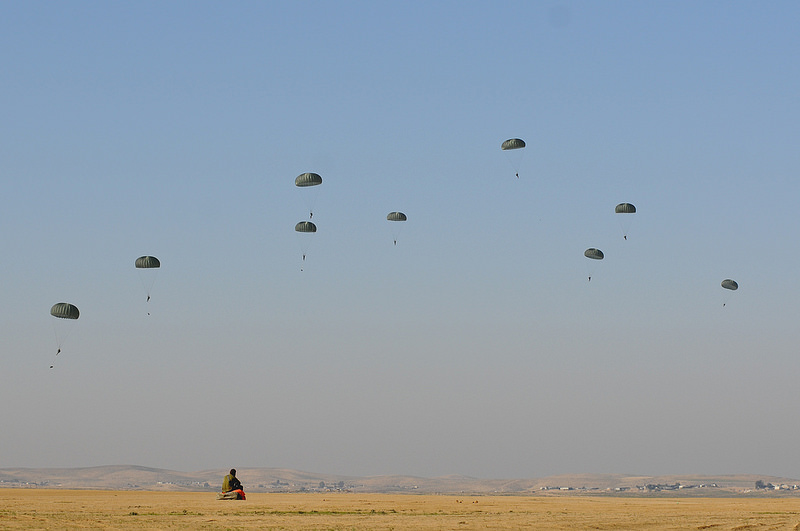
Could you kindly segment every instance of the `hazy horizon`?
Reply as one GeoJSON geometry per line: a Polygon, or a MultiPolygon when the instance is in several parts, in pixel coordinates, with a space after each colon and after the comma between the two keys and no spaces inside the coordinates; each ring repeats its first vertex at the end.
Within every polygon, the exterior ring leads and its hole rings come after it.
{"type": "Polygon", "coordinates": [[[0,144],[0,241],[5,252],[0,367],[0,468],[133,464],[186,471],[236,467],[277,467],[337,474],[522,478],[574,473],[673,474],[760,474],[799,478],[796,417],[800,395],[798,264],[800,136],[799,4],[707,2],[384,2],[5,2],[0,26],[2,121],[0,144]],[[306,193],[293,180],[306,171],[324,178],[315,191],[312,240],[293,229],[309,215],[306,193]],[[133,260],[151,254],[162,261],[149,300],[133,260]],[[77,321],[55,323],[49,308],[57,302],[72,302],[82,313],[77,321]],[[516,167],[499,145],[511,137],[528,143],[516,167]],[[396,246],[387,213],[407,213],[396,246]],[[69,325],[53,370],[57,325],[69,325]],[[583,254],[589,246],[604,250],[604,260],[590,263],[583,254]],[[614,214],[621,201],[636,204],[637,214],[614,214]],[[719,286],[726,277],[740,284],[734,293],[719,286]],[[631,216],[626,241],[619,216],[631,216]]]}

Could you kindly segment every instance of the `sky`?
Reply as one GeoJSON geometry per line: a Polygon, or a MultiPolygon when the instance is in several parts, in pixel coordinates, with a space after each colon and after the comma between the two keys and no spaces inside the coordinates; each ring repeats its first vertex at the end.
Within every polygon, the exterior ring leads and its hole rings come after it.
{"type": "Polygon", "coordinates": [[[276,467],[345,475],[465,475],[482,478],[531,478],[570,473],[681,474],[761,474],[800,478],[798,409],[800,402],[798,232],[800,105],[800,3],[603,1],[542,2],[154,2],[5,2],[0,23],[0,241],[3,251],[0,341],[0,467],[71,467],[130,464],[190,471],[218,468],[276,467]],[[144,254],[161,260],[147,303],[148,278],[133,263],[144,254]],[[77,305],[78,321],[56,320],[48,311],[57,301],[77,305]],[[306,171],[322,175],[322,186],[297,189],[293,179],[306,171]],[[514,153],[499,149],[505,139],[523,138],[528,146],[514,153]],[[315,235],[294,232],[312,209],[315,235]],[[589,261],[582,253],[591,246],[604,251],[604,261],[589,261]],[[408,214],[400,228],[385,219],[391,210],[408,214]],[[614,214],[621,201],[636,204],[636,215],[614,214]],[[728,277],[740,283],[735,293],[719,286],[728,277]]]}

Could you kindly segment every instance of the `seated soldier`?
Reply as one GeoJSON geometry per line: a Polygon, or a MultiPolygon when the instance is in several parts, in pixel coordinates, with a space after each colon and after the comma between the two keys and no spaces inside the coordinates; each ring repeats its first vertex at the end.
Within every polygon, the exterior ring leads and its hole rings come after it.
{"type": "Polygon", "coordinates": [[[242,485],[236,476],[236,469],[231,469],[229,474],[224,477],[222,488],[223,497],[219,499],[239,499],[244,500],[245,496],[242,485]],[[226,497],[225,494],[229,494],[226,497]]]}

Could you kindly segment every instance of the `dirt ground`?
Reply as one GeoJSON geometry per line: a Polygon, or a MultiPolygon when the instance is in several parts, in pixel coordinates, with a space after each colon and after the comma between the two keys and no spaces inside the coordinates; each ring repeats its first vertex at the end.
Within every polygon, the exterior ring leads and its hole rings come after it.
{"type": "Polygon", "coordinates": [[[0,530],[64,529],[108,529],[131,530],[145,529],[316,530],[565,530],[582,529],[605,530],[757,530],[800,530],[800,498],[642,498],[559,496],[460,496],[329,493],[297,494],[248,494],[247,501],[217,501],[214,493],[21,489],[0,489],[0,530]]]}

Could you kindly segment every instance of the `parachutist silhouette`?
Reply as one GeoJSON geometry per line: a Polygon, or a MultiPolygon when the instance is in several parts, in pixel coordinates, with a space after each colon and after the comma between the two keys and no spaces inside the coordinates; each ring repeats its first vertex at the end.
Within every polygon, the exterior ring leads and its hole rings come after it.
{"type": "Polygon", "coordinates": [[[147,301],[145,302],[149,302],[150,298],[150,295],[147,296],[147,301]]]}
{"type": "Polygon", "coordinates": [[[61,351],[61,350],[59,347],[56,354],[57,356],[61,351]]]}
{"type": "Polygon", "coordinates": [[[516,172],[516,177],[519,178],[519,174],[517,173],[516,172]]]}
{"type": "Polygon", "coordinates": [[[310,219],[314,218],[313,217],[313,212],[310,212],[309,220],[310,219]]]}
{"type": "Polygon", "coordinates": [[[304,253],[302,256],[302,260],[304,261],[306,257],[306,256],[304,253]]]}
{"type": "Polygon", "coordinates": [[[588,279],[589,283],[591,280],[591,276],[589,276],[588,279]]]}
{"type": "Polygon", "coordinates": [[[624,235],[624,240],[627,240],[627,235],[624,235]]]}
{"type": "Polygon", "coordinates": [[[394,240],[394,244],[396,247],[396,240],[394,240]]]}

